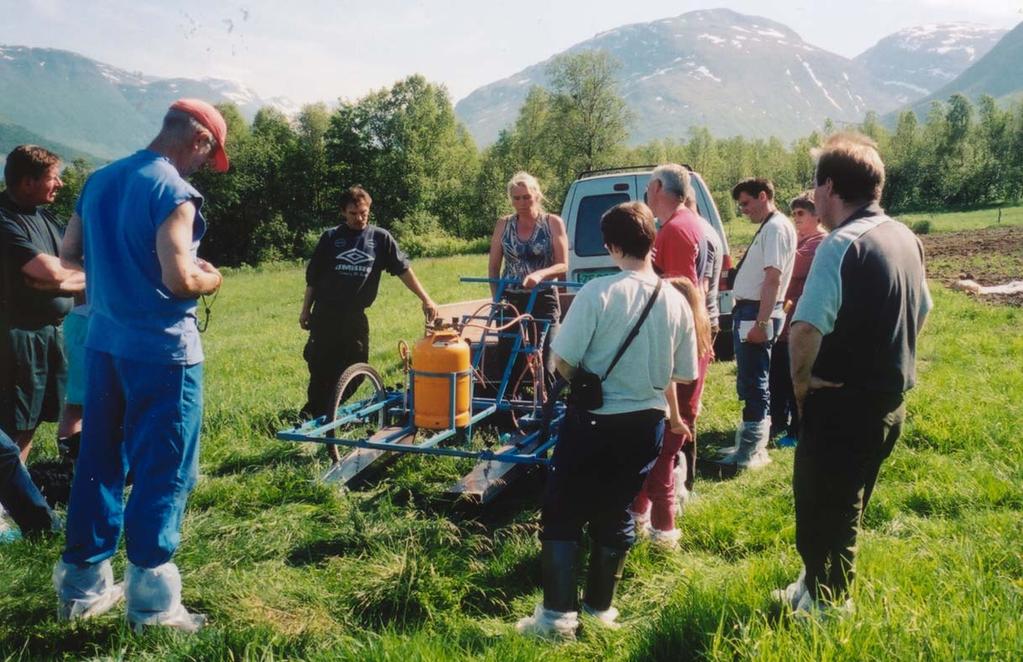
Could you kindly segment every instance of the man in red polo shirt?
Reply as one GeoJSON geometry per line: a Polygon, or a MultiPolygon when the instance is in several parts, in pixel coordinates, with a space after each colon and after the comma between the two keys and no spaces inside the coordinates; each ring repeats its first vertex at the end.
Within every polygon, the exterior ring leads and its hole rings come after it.
{"type": "MultiPolygon", "coordinates": [[[[691,191],[690,175],[685,168],[677,164],[663,164],[653,171],[646,190],[647,203],[661,223],[653,247],[653,266],[662,278],[685,277],[700,288],[708,256],[706,237],[699,217],[684,205],[686,193],[691,191]]],[[[710,355],[699,358],[697,379],[689,384],[675,384],[679,413],[689,429],[689,434],[679,435],[666,430],[660,455],[632,507],[640,527],[649,519],[652,540],[671,547],[677,543],[679,532],[674,526],[676,504],[675,491],[674,465],[680,450],[686,465],[684,489],[691,491],[695,474],[696,447],[695,426],[705,377],[710,355]]]]}

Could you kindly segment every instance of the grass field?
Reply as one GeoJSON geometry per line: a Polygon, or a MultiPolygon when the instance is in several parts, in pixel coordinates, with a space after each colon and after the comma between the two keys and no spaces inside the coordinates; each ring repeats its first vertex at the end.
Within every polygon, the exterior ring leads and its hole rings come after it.
{"type": "MultiPolygon", "coordinates": [[[[945,212],[939,213],[923,212],[898,215],[897,218],[911,227],[922,221],[927,221],[930,225],[930,233],[939,233],[996,228],[1023,226],[1023,206],[1009,206],[975,210],[964,212],[945,212]]],[[[745,247],[751,241],[757,226],[744,217],[737,217],[725,225],[727,235],[730,245],[737,247],[745,247]]]]}
{"type": "MultiPolygon", "coordinates": [[[[187,607],[208,614],[212,625],[194,638],[161,631],[135,636],[125,626],[122,611],[74,626],[57,622],[50,573],[60,542],[19,542],[0,548],[0,659],[70,658],[151,659],[550,660],[710,660],[1021,659],[1023,653],[1023,477],[1020,430],[1023,419],[1023,309],[985,305],[935,286],[936,310],[920,342],[920,386],[909,394],[909,421],[895,452],[885,466],[864,524],[854,617],[820,622],[793,621],[771,604],[769,592],[793,579],[801,566],[793,544],[792,450],[771,450],[774,463],[761,472],[727,480],[698,482],[696,500],[681,519],[682,549],[668,554],[641,542],[630,556],[617,604],[625,626],[616,632],[587,627],[577,644],[553,645],[518,638],[511,625],[539,600],[538,481],[528,483],[500,507],[478,515],[452,512],[441,494],[469,466],[463,461],[404,457],[375,485],[344,493],[314,481],[326,466],[323,450],[274,440],[273,433],[292,420],[303,400],[306,374],[301,352],[305,336],[297,324],[303,281],[299,266],[231,272],[216,305],[205,341],[208,363],[201,480],[190,503],[178,556],[187,607]]],[[[400,380],[395,343],[417,338],[421,330],[417,301],[389,277],[371,314],[373,362],[392,383],[400,380]]],[[[714,443],[730,436],[738,417],[733,364],[713,365],[701,425],[702,439],[714,443]]],[[[483,296],[483,288],[459,286],[455,276],[484,274],[484,256],[416,261],[416,271],[440,303],[483,296]]],[[[40,432],[40,455],[53,455],[52,427],[40,432]]],[[[117,576],[123,571],[123,551],[113,559],[117,576]]]]}

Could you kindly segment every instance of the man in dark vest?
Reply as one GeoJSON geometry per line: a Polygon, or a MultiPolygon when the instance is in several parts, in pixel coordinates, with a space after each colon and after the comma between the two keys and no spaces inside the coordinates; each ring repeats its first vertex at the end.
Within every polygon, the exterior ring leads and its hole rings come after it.
{"type": "Polygon", "coordinates": [[[915,384],[916,340],[933,305],[925,280],[923,246],[903,224],[888,217],[879,205],[886,173],[874,142],[856,133],[833,135],[818,152],[814,201],[821,221],[831,232],[820,244],[792,321],[789,343],[793,389],[802,424],[796,451],[793,481],[796,521],[796,545],[804,563],[804,575],[776,596],[798,611],[814,612],[823,606],[836,606],[847,611],[853,606],[846,596],[853,577],[857,532],[881,465],[893,449],[905,417],[903,394],[915,384]]]}

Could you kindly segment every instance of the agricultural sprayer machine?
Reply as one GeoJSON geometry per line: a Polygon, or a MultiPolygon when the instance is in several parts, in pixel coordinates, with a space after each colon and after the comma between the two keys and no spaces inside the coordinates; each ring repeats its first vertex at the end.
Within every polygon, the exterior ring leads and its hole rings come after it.
{"type": "Polygon", "coordinates": [[[404,383],[390,389],[370,364],[356,363],[343,372],[333,392],[333,413],[300,424],[277,434],[278,439],[294,442],[311,442],[352,449],[338,457],[322,478],[327,482],[349,484],[369,469],[405,453],[476,459],[478,464],[451,489],[457,496],[482,504],[495,497],[522,469],[548,463],[566,408],[549,387],[552,382],[541,353],[552,322],[532,317],[532,311],[541,289],[555,287],[578,288],[580,283],[545,281],[532,290],[522,311],[504,300],[505,290],[519,281],[482,278],[460,278],[463,283],[490,283],[495,292],[493,299],[458,305],[466,312],[449,319],[436,318],[412,349],[402,340],[398,349],[403,366],[404,383]],[[482,444],[474,431],[484,426],[501,432],[482,444]]]}

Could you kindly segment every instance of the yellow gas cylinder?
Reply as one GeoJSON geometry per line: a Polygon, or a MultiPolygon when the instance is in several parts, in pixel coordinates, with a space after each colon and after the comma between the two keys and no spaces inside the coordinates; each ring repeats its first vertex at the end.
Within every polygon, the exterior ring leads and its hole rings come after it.
{"type": "Polygon", "coordinates": [[[448,375],[463,373],[455,377],[455,427],[466,427],[470,417],[470,349],[468,344],[454,329],[428,329],[427,335],[415,345],[412,358],[414,401],[414,423],[416,427],[435,430],[444,429],[451,427],[451,402],[452,380],[448,375]],[[420,373],[435,373],[429,375],[420,373]]]}

